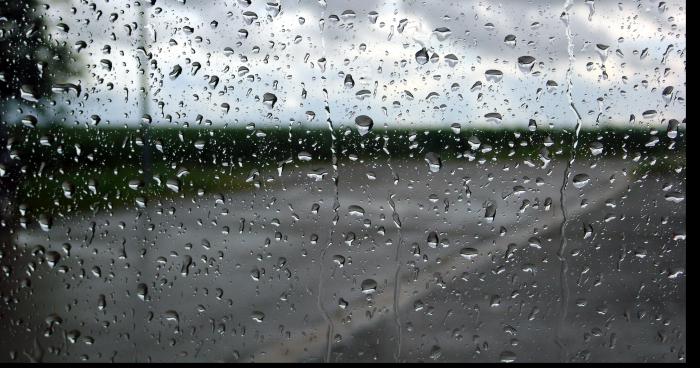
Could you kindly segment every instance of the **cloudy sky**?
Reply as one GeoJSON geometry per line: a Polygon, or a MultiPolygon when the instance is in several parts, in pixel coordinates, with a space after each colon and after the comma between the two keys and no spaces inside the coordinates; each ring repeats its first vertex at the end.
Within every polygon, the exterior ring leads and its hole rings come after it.
{"type": "Polygon", "coordinates": [[[630,124],[630,115],[635,115],[635,125],[655,125],[685,118],[686,9],[683,1],[612,1],[572,1],[568,9],[570,38],[562,17],[567,1],[386,1],[328,0],[326,7],[317,0],[246,1],[242,0],[157,0],[153,6],[142,5],[143,1],[96,0],[94,8],[84,2],[63,0],[46,10],[51,35],[60,42],[87,42],[87,48],[73,52],[84,74],[63,82],[81,83],[83,95],[54,96],[70,124],[89,122],[92,115],[98,115],[104,125],[135,124],[142,118],[138,47],[144,42],[152,58],[146,73],[149,107],[154,124],[197,126],[201,122],[231,126],[308,124],[325,125],[327,101],[335,125],[354,125],[355,116],[370,115],[376,126],[411,127],[426,125],[448,128],[453,122],[466,126],[523,126],[532,118],[541,126],[568,127],[576,121],[567,96],[567,70],[571,68],[571,96],[586,126],[601,124],[630,124]],[[534,57],[533,65],[519,68],[518,57],[534,57]],[[484,118],[489,112],[502,115],[501,124],[484,118]],[[424,47],[430,60],[422,64],[417,56],[424,47]],[[275,95],[275,105],[263,103],[266,92],[275,95]],[[487,78],[486,71],[499,71],[503,77],[487,78]],[[662,90],[673,86],[672,94],[664,98],[662,90]],[[69,25],[68,33],[58,28],[58,22],[69,25]],[[644,111],[657,110],[657,115],[643,117],[644,111]],[[102,60],[111,61],[111,71],[104,67],[102,60]],[[144,11],[147,24],[142,23],[138,13],[144,11]],[[348,74],[354,82],[346,84],[348,74]]]}

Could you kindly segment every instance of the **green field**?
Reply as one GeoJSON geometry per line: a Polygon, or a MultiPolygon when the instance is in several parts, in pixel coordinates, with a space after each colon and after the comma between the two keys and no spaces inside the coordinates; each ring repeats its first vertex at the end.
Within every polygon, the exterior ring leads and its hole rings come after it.
{"type": "MultiPolygon", "coordinates": [[[[41,213],[59,215],[77,211],[92,211],[133,206],[139,197],[154,200],[195,195],[198,191],[221,192],[254,188],[254,180],[247,180],[253,169],[261,173],[272,172],[283,162],[293,165],[329,166],[331,158],[331,131],[321,129],[259,129],[253,130],[225,128],[71,128],[63,126],[33,128],[13,126],[7,130],[19,163],[25,168],[21,174],[15,202],[26,206],[31,215],[41,213]],[[134,190],[128,184],[149,177],[158,179],[134,190]],[[164,185],[167,180],[174,180],[183,169],[188,172],[177,178],[178,191],[164,185]],[[312,161],[299,161],[296,155],[305,151],[312,156],[312,161]],[[73,193],[68,199],[64,194],[64,187],[73,193]],[[90,181],[96,184],[92,191],[90,181]]],[[[338,157],[341,163],[351,155],[366,160],[385,160],[389,155],[393,158],[422,160],[427,152],[439,153],[442,160],[464,159],[465,151],[478,159],[528,160],[538,165],[544,147],[550,160],[569,159],[574,136],[572,131],[541,129],[533,132],[524,130],[464,129],[457,135],[449,129],[382,130],[377,128],[361,138],[355,129],[339,129],[335,132],[338,157]],[[469,137],[478,137],[482,147],[472,150],[468,141],[469,137]],[[482,151],[487,144],[491,150],[482,151]]],[[[668,138],[665,131],[636,128],[622,129],[607,128],[581,131],[576,156],[581,159],[594,157],[590,145],[597,140],[605,148],[597,159],[622,158],[635,161],[637,168],[633,175],[665,173],[685,166],[685,131],[681,129],[675,139],[668,138]],[[651,147],[648,143],[656,136],[659,141],[651,147]]]]}

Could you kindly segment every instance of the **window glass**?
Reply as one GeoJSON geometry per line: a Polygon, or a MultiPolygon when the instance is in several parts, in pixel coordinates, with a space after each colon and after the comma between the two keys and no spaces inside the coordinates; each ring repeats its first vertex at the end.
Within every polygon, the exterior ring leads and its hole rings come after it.
{"type": "Polygon", "coordinates": [[[75,362],[686,362],[686,5],[684,1],[551,1],[275,0],[0,0],[0,362],[75,362]]]}

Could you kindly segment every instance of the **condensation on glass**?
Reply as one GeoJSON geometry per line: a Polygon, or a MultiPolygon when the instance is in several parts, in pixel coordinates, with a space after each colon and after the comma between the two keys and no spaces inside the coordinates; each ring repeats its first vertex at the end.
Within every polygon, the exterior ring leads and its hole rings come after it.
{"type": "Polygon", "coordinates": [[[0,0],[0,362],[93,362],[426,362],[686,362],[686,6],[684,1],[490,1],[210,0],[0,0]]]}

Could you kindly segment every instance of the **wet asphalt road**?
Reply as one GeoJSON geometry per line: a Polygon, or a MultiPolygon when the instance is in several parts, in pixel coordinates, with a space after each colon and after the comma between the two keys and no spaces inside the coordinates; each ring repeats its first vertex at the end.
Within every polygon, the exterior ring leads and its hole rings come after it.
{"type": "Polygon", "coordinates": [[[668,175],[635,176],[633,162],[610,160],[576,162],[572,174],[586,173],[591,180],[581,190],[569,184],[565,198],[568,215],[565,256],[567,271],[562,276],[560,259],[562,211],[559,203],[564,163],[553,162],[548,168],[531,167],[519,161],[475,163],[447,161],[439,172],[431,174],[425,161],[395,161],[391,163],[347,162],[340,165],[338,222],[332,226],[334,190],[329,174],[321,182],[307,176],[309,167],[266,173],[262,188],[151,203],[148,208],[66,216],[45,233],[37,225],[18,233],[17,244],[21,252],[10,277],[3,278],[3,290],[15,290],[2,304],[0,359],[56,361],[339,361],[684,361],[686,344],[685,203],[664,200],[668,190],[685,193],[685,182],[668,175]],[[30,252],[38,245],[63,254],[54,268],[30,252]],[[374,293],[362,293],[361,284],[369,278],[377,283],[374,293]],[[493,222],[484,217],[489,203],[497,206],[493,222]],[[394,224],[390,195],[402,227],[394,224]],[[147,285],[145,301],[137,293],[140,283],[147,285]],[[433,230],[439,237],[436,245],[427,240],[433,230]],[[350,205],[360,206],[365,214],[352,213],[350,205]],[[61,250],[64,243],[71,244],[70,256],[61,250]],[[50,315],[60,316],[62,323],[53,325],[50,315]],[[32,287],[19,287],[28,278],[32,287]]]}

